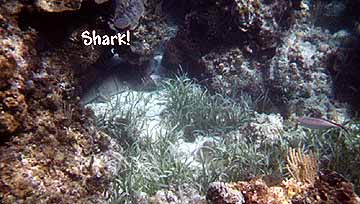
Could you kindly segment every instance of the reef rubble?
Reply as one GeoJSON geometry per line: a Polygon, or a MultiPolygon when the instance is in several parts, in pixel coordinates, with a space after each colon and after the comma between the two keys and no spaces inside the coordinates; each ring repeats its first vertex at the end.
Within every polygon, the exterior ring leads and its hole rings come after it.
{"type": "Polygon", "coordinates": [[[327,171],[319,172],[319,173],[313,185],[309,185],[292,179],[282,181],[281,186],[268,186],[262,178],[256,178],[249,181],[243,181],[231,183],[213,182],[209,187],[206,198],[208,203],[213,204],[251,204],[255,203],[260,204],[309,204],[328,203],[357,204],[360,199],[353,191],[353,187],[351,183],[335,172],[327,171]]]}

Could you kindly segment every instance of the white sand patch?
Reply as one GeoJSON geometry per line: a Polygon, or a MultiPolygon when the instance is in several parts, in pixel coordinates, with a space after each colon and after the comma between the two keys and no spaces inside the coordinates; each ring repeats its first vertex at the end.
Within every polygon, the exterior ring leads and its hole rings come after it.
{"type": "MultiPolygon", "coordinates": [[[[101,116],[107,113],[119,114],[120,118],[124,113],[129,112],[139,114],[143,114],[142,121],[138,123],[143,124],[139,137],[150,137],[154,141],[159,140],[158,136],[165,132],[171,130],[166,129],[161,117],[161,113],[166,107],[166,102],[162,95],[164,95],[161,90],[152,92],[144,92],[131,90],[127,90],[119,94],[112,96],[108,103],[91,103],[85,106],[92,108],[96,116],[101,116]]],[[[179,156],[179,160],[194,167],[201,165],[196,160],[197,155],[196,155],[206,141],[212,141],[212,138],[204,137],[197,137],[194,142],[187,142],[180,138],[171,148],[174,154],[179,156]]]]}
{"type": "Polygon", "coordinates": [[[134,114],[142,116],[139,122],[143,122],[143,125],[140,137],[151,135],[157,131],[162,128],[160,114],[165,107],[165,100],[161,99],[160,95],[158,91],[150,92],[145,92],[130,90],[128,90],[116,95],[115,95],[110,98],[108,103],[91,103],[86,106],[89,107],[94,111],[96,116],[101,116],[107,113],[117,114],[120,117],[127,114],[134,114]]]}

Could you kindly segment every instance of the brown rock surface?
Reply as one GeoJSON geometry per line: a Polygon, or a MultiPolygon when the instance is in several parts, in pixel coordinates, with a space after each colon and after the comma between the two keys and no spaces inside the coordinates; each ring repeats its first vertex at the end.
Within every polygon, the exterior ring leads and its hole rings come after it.
{"type": "Polygon", "coordinates": [[[314,185],[305,184],[300,182],[296,182],[293,178],[282,182],[281,186],[274,186],[270,187],[260,178],[256,178],[247,182],[243,181],[229,184],[217,182],[211,183],[207,193],[207,201],[211,203],[230,203],[259,204],[321,204],[325,203],[332,204],[336,204],[340,203],[345,204],[357,204],[359,201],[359,197],[354,192],[352,184],[336,172],[322,171],[315,181],[314,185]],[[243,196],[243,202],[241,202],[239,198],[243,196]]]}
{"type": "Polygon", "coordinates": [[[38,32],[31,28],[21,30],[18,25],[17,16],[7,15],[14,12],[7,10],[8,7],[0,7],[0,136],[0,202],[5,204],[16,203],[54,203],[58,204],[67,203],[105,203],[103,192],[107,189],[109,175],[105,164],[100,159],[99,155],[102,150],[106,150],[106,137],[96,131],[94,124],[92,112],[84,109],[79,106],[75,87],[78,83],[74,75],[74,69],[80,63],[84,66],[95,63],[102,50],[93,52],[83,48],[80,43],[72,42],[65,42],[59,47],[50,47],[40,50],[35,46],[39,38],[38,32]]]}

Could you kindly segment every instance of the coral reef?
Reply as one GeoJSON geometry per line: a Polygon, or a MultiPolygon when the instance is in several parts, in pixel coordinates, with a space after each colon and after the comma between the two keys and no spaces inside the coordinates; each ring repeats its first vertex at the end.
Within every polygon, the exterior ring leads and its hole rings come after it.
{"type": "MultiPolygon", "coordinates": [[[[81,62],[84,66],[92,64],[97,57],[84,58],[84,56],[92,56],[85,53],[96,53],[82,47],[75,43],[64,43],[62,47],[46,47],[49,49],[40,49],[36,43],[45,39],[38,39],[41,34],[37,32],[30,26],[23,30],[19,29],[19,21],[24,20],[15,15],[19,11],[8,10],[6,6],[0,8],[0,58],[1,62],[0,87],[0,154],[4,156],[0,157],[0,199],[2,203],[105,203],[103,192],[108,189],[109,174],[105,163],[106,159],[99,156],[107,149],[108,137],[95,129],[92,112],[77,105],[79,99],[75,86],[80,82],[74,77],[75,69],[81,62]]],[[[19,4],[16,8],[22,8],[19,4]]]]}
{"type": "MultiPolygon", "coordinates": [[[[347,71],[339,72],[340,69],[355,72],[350,65],[357,62],[355,46],[348,46],[352,43],[357,44],[348,32],[341,30],[332,35],[328,30],[313,25],[321,25],[322,19],[335,18],[340,15],[344,18],[344,12],[349,10],[348,2],[340,3],[336,1],[327,2],[317,1],[312,5],[306,1],[297,1],[291,2],[277,1],[271,2],[260,1],[240,1],[211,3],[202,1],[196,2],[183,1],[171,4],[177,6],[183,23],[180,27],[175,37],[170,39],[165,46],[165,52],[162,64],[170,72],[176,72],[180,69],[200,79],[213,91],[227,94],[236,99],[240,98],[242,92],[248,93],[258,102],[257,111],[276,112],[287,118],[295,112],[300,115],[325,116],[337,121],[340,119],[333,113],[344,114],[344,105],[333,100],[334,84],[338,101],[349,101],[356,108],[356,103],[350,98],[350,94],[342,94],[350,92],[356,94],[356,75],[349,76],[347,71]],[[349,87],[341,82],[346,78],[351,78],[349,87]],[[319,18],[313,23],[312,18],[319,18]],[[322,13],[323,8],[328,12],[322,13]]],[[[350,10],[355,13],[356,3],[350,3],[354,7],[350,10]]]]}
{"type": "MultiPolygon", "coordinates": [[[[1,63],[0,98],[0,130],[1,136],[0,153],[8,156],[0,158],[0,198],[2,203],[106,203],[103,192],[108,191],[110,174],[115,172],[117,168],[113,161],[120,158],[114,145],[106,134],[99,132],[95,129],[92,112],[79,106],[80,96],[101,73],[96,65],[109,58],[111,47],[97,46],[84,46],[80,35],[85,30],[95,30],[102,35],[112,33],[107,23],[109,17],[104,14],[112,5],[106,2],[70,1],[36,1],[27,3],[22,1],[6,1],[0,7],[1,42],[0,59],[1,63]]],[[[132,46],[116,49],[124,62],[141,68],[149,63],[161,41],[168,35],[172,33],[162,18],[154,14],[156,5],[145,2],[144,7],[130,27],[140,23],[132,33],[132,46]],[[119,51],[125,49],[124,53],[119,51]]],[[[118,15],[113,16],[115,25],[121,25],[121,15],[133,18],[131,11],[120,14],[118,9],[118,15]]],[[[137,5],[141,7],[143,1],[138,1],[137,5]]],[[[116,9],[120,8],[118,3],[116,9]]]]}
{"type": "Polygon", "coordinates": [[[320,29],[311,28],[306,25],[299,27],[295,26],[289,30],[289,35],[283,39],[285,43],[278,49],[277,53],[270,62],[268,67],[266,80],[270,93],[272,102],[285,117],[292,113],[305,114],[311,114],[318,117],[324,114],[332,111],[336,108],[330,100],[328,96],[332,94],[331,90],[332,84],[331,78],[326,69],[329,57],[336,51],[336,47],[332,40],[330,33],[326,33],[320,29]]]}
{"type": "Polygon", "coordinates": [[[360,200],[358,196],[354,192],[352,184],[336,172],[326,171],[321,171],[317,173],[317,161],[313,154],[302,154],[299,148],[297,151],[290,149],[288,161],[289,163],[288,169],[294,177],[289,179],[283,180],[279,186],[270,186],[261,178],[255,178],[249,181],[243,181],[232,183],[225,183],[215,182],[210,185],[207,194],[207,201],[211,203],[230,203],[236,204],[240,203],[249,204],[254,203],[265,204],[280,203],[284,204],[317,203],[338,203],[357,204],[360,200]]]}
{"type": "Polygon", "coordinates": [[[273,3],[265,3],[262,1],[223,1],[213,2],[201,1],[194,3],[183,1],[188,3],[187,10],[184,20],[184,24],[177,33],[176,37],[170,40],[167,44],[164,57],[164,64],[171,70],[177,70],[180,63],[183,69],[198,77],[205,72],[205,66],[200,61],[201,57],[212,51],[216,52],[219,47],[246,46],[250,44],[253,54],[258,54],[275,48],[277,40],[276,34],[279,28],[278,24],[283,20],[280,16],[285,17],[289,7],[288,3],[281,1],[277,1],[273,3]]]}
{"type": "MultiPolygon", "coordinates": [[[[163,163],[172,162],[165,171],[158,167],[157,177],[152,174],[146,176],[126,171],[119,172],[119,167],[134,168],[133,161],[125,163],[121,155],[123,151],[115,141],[95,127],[94,112],[81,106],[93,100],[82,100],[84,92],[98,80],[121,76],[131,75],[151,90],[153,81],[145,77],[152,75],[155,67],[165,68],[168,74],[186,71],[207,86],[206,92],[201,92],[188,96],[191,105],[178,105],[179,101],[175,100],[174,107],[179,107],[179,117],[174,119],[171,127],[179,128],[188,140],[196,140],[198,129],[203,135],[212,133],[211,128],[226,129],[226,136],[235,140],[224,140],[224,145],[232,144],[233,149],[215,148],[217,143],[211,140],[204,141],[199,152],[194,152],[196,161],[206,159],[220,169],[237,175],[226,179],[238,178],[269,170],[282,171],[272,159],[280,163],[287,148],[278,149],[275,155],[255,151],[274,147],[280,143],[286,129],[284,119],[296,115],[325,116],[338,122],[343,118],[344,106],[336,101],[349,102],[355,109],[359,109],[359,44],[360,24],[356,17],[344,17],[347,12],[356,16],[360,6],[354,1],[260,0],[220,0],[216,1],[164,0],[60,0],[10,1],[0,0],[0,203],[106,203],[105,194],[109,195],[110,177],[113,172],[132,177],[120,196],[131,194],[140,203],[204,203],[200,191],[216,178],[223,179],[220,174],[213,178],[209,172],[203,170],[204,176],[200,177],[203,186],[190,185],[193,174],[188,164],[178,163],[170,152],[169,143],[155,143],[166,148],[161,156],[138,154],[135,158],[156,162],[163,167],[163,163]],[[86,30],[94,30],[101,35],[109,35],[131,29],[130,46],[85,46],[81,38],[81,33],[86,30]],[[245,102],[246,95],[250,95],[258,112],[247,113],[241,106],[232,106],[238,102],[250,109],[245,102]],[[216,162],[211,149],[219,150],[216,162]],[[254,152],[247,151],[246,142],[251,144],[254,152]],[[151,191],[142,187],[152,181],[151,191]],[[178,171],[183,171],[184,176],[179,180],[178,171]],[[344,27],[341,22],[345,19],[349,21],[344,27]],[[245,163],[240,171],[235,167],[245,163]],[[266,115],[263,111],[279,113],[266,115]],[[191,113],[181,111],[187,107],[191,113]],[[222,100],[223,94],[231,97],[222,100]],[[176,190],[171,184],[176,181],[176,190]],[[262,167],[256,166],[257,160],[262,167]]],[[[207,200],[211,203],[357,203],[358,199],[353,191],[351,183],[335,172],[325,171],[318,172],[316,157],[311,153],[307,155],[290,150],[287,167],[292,178],[285,180],[278,186],[273,186],[263,177],[246,182],[228,183],[215,182],[210,185],[207,200]]],[[[120,119],[114,121],[126,136],[130,134],[125,128],[134,121],[120,119]]],[[[357,140],[353,139],[345,154],[353,154],[357,140]]],[[[136,144],[124,136],[119,143],[136,144]]],[[[131,139],[143,136],[138,131],[134,131],[131,139]]],[[[343,145],[344,140],[338,139],[336,147],[343,145]]],[[[157,150],[160,146],[149,146],[150,150],[157,150]]],[[[108,131],[116,136],[123,133],[108,131]]],[[[144,170],[140,162],[136,168],[144,170]]],[[[351,171],[352,178],[357,176],[351,171]]]]}
{"type": "MultiPolygon", "coordinates": [[[[333,83],[331,76],[328,70],[329,59],[333,57],[344,38],[338,39],[327,31],[313,26],[306,21],[312,15],[306,3],[288,5],[279,1],[270,4],[260,1],[253,1],[249,3],[238,1],[234,9],[236,13],[227,18],[227,23],[234,21],[239,27],[232,26],[229,32],[223,28],[221,32],[208,28],[209,32],[219,34],[216,42],[210,42],[207,38],[197,39],[192,27],[185,27],[178,32],[176,38],[168,43],[163,63],[171,69],[170,63],[175,70],[181,64],[183,68],[191,70],[189,72],[201,78],[212,91],[226,94],[236,99],[240,99],[243,92],[249,94],[256,100],[257,111],[276,112],[287,118],[293,113],[317,116],[325,116],[338,120],[338,118],[333,118],[332,113],[339,110],[340,106],[331,99],[333,83]],[[219,46],[215,46],[217,41],[223,44],[219,46]],[[219,37],[220,33],[225,37],[219,37]],[[235,31],[236,37],[232,36],[235,31]],[[185,39],[180,36],[187,36],[185,39]],[[227,43],[231,38],[232,42],[227,43]],[[208,49],[203,47],[208,45],[208,49]]],[[[194,23],[186,19],[184,25],[193,25],[194,23]]],[[[226,23],[215,23],[220,26],[226,25],[226,23]]]]}

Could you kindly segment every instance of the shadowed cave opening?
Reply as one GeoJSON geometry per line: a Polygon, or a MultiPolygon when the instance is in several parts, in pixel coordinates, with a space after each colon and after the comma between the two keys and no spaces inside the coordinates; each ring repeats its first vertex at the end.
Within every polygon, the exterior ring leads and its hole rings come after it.
{"type": "Polygon", "coordinates": [[[76,29],[84,25],[88,25],[91,27],[98,27],[111,32],[107,29],[107,25],[106,21],[111,18],[112,10],[113,10],[112,6],[111,1],[99,5],[94,2],[90,1],[86,1],[81,4],[81,9],[76,11],[68,11],[56,13],[52,13],[39,11],[34,11],[30,9],[24,9],[20,12],[19,17],[19,26],[22,30],[26,30],[30,28],[34,29],[38,32],[38,36],[37,49],[41,51],[62,46],[69,38],[71,33],[76,29]]]}

